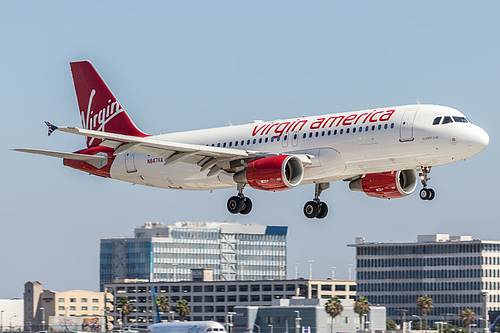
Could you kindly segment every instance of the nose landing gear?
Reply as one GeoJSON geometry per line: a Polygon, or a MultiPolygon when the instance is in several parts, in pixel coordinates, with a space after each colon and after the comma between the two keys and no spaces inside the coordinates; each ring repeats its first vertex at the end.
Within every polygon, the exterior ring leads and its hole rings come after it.
{"type": "Polygon", "coordinates": [[[313,200],[306,203],[304,207],[304,213],[307,218],[315,218],[322,219],[326,217],[328,213],[328,207],[326,203],[320,201],[319,197],[322,192],[330,187],[330,183],[315,183],[315,196],[313,200]]]}
{"type": "Polygon", "coordinates": [[[230,213],[235,214],[242,214],[244,215],[249,214],[252,209],[252,202],[249,198],[245,197],[243,193],[243,189],[245,186],[245,184],[238,183],[238,195],[230,198],[229,199],[227,203],[227,208],[230,213]]]}
{"type": "Polygon", "coordinates": [[[435,196],[435,192],[432,188],[427,188],[427,183],[430,179],[428,176],[431,170],[431,169],[430,165],[429,167],[421,167],[421,171],[419,174],[423,187],[420,191],[419,195],[422,200],[433,200],[435,196]]]}

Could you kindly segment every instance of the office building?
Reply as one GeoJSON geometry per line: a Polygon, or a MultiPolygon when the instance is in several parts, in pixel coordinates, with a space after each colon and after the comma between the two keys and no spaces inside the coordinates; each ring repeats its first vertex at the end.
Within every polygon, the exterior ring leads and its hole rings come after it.
{"type": "Polygon", "coordinates": [[[359,315],[354,312],[354,300],[341,300],[343,308],[342,313],[333,319],[325,312],[326,299],[305,299],[299,298],[297,299],[279,299],[273,300],[272,306],[236,306],[228,323],[232,324],[234,333],[257,332],[265,333],[280,332],[307,332],[311,333],[332,332],[355,333],[367,330],[369,332],[385,332],[386,328],[386,308],[379,306],[371,306],[369,311],[365,317],[360,321],[359,315]]]}
{"type": "MultiPolygon", "coordinates": [[[[71,317],[85,317],[100,318],[87,320],[87,323],[94,325],[98,323],[102,323],[104,312],[104,293],[79,290],[74,290],[62,292],[58,292],[50,290],[44,290],[42,284],[37,281],[30,281],[25,284],[24,299],[24,325],[26,330],[41,331],[48,331],[49,329],[53,331],[65,330],[69,329],[73,331],[75,327],[72,329],[68,328],[68,320],[73,323],[73,319],[68,319],[71,317]]],[[[111,294],[107,297],[112,299],[111,294]]]]}
{"type": "MultiPolygon", "coordinates": [[[[106,283],[104,287],[106,291],[113,294],[115,301],[126,296],[134,308],[134,312],[126,318],[126,322],[122,323],[123,327],[133,326],[141,328],[145,328],[152,323],[151,292],[151,287],[155,287],[157,296],[168,296],[171,311],[175,309],[176,302],[183,299],[190,303],[191,313],[186,320],[213,320],[224,323],[228,312],[234,311],[235,306],[271,306],[274,299],[291,299],[295,297],[318,299],[327,299],[335,294],[342,299],[354,299],[356,295],[356,286],[354,281],[338,280],[307,280],[303,279],[289,280],[254,280],[232,281],[207,281],[199,278],[204,275],[198,270],[193,270],[193,277],[196,281],[162,282],[140,282],[128,283],[124,282],[106,283]]],[[[119,311],[113,303],[108,314],[112,319],[114,326],[120,326],[119,311]]],[[[163,320],[179,319],[174,313],[166,313],[161,315],[163,320]]]]}
{"type": "Polygon", "coordinates": [[[13,332],[16,331],[24,331],[24,301],[21,299],[0,299],[0,332],[4,332],[9,331],[13,332]]]}
{"type": "Polygon", "coordinates": [[[120,279],[141,279],[153,282],[191,280],[191,269],[202,268],[211,268],[214,280],[232,281],[237,280],[261,280],[284,279],[286,275],[286,245],[287,227],[279,226],[244,225],[233,223],[199,222],[179,222],[167,225],[160,223],[147,222],[142,226],[135,229],[133,238],[101,238],[100,271],[100,285],[120,279]]]}
{"type": "Polygon", "coordinates": [[[420,235],[417,242],[395,243],[365,242],[363,238],[357,238],[355,244],[348,245],[356,248],[356,279],[359,295],[365,296],[372,304],[380,304],[387,307],[387,316],[399,322],[401,310],[407,310],[406,317],[414,320],[421,315],[416,308],[416,302],[419,297],[427,295],[434,300],[434,309],[428,315],[429,321],[451,320],[458,325],[458,313],[467,307],[477,314],[479,328],[485,327],[485,308],[489,311],[500,310],[500,241],[493,241],[474,239],[469,236],[451,236],[447,234],[434,234],[432,235],[420,235]]]}

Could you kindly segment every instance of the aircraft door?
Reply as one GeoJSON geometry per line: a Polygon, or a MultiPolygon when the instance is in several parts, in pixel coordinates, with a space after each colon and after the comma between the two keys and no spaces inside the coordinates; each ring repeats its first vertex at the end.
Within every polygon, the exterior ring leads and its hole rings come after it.
{"type": "Polygon", "coordinates": [[[282,144],[283,148],[287,148],[288,146],[288,144],[290,133],[286,133],[281,137],[282,141],[282,144]]]}
{"type": "Polygon", "coordinates": [[[400,140],[401,142],[412,141],[414,140],[413,131],[414,120],[417,112],[416,108],[412,110],[407,110],[403,115],[400,126],[400,140]]]}
{"type": "Polygon", "coordinates": [[[291,133],[292,137],[292,146],[294,146],[294,147],[298,145],[298,141],[299,133],[298,131],[295,131],[291,133]]]}
{"type": "Polygon", "coordinates": [[[125,164],[126,172],[129,173],[137,172],[137,170],[135,164],[135,153],[133,152],[126,152],[125,160],[125,164]]]}

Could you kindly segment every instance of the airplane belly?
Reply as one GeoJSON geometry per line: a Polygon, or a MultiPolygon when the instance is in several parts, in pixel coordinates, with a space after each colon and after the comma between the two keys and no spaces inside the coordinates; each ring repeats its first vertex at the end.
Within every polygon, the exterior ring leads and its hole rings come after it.
{"type": "Polygon", "coordinates": [[[163,158],[133,153],[132,156],[128,153],[117,156],[111,168],[111,178],[120,180],[136,184],[162,188],[185,190],[206,190],[226,188],[237,186],[232,179],[223,174],[207,177],[208,169],[201,173],[199,166],[189,163],[178,162],[165,166],[163,158]]]}

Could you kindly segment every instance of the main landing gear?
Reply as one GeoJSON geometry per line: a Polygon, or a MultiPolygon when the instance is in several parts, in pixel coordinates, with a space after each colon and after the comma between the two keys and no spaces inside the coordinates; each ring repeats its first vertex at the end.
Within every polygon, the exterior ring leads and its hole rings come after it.
{"type": "Polygon", "coordinates": [[[244,196],[243,191],[245,184],[242,184],[238,183],[238,195],[230,198],[229,199],[227,203],[227,207],[229,212],[233,214],[245,214],[243,215],[249,214],[252,209],[252,201],[248,198],[244,196]]]}
{"type": "Polygon", "coordinates": [[[328,207],[326,203],[320,201],[319,195],[321,195],[322,191],[328,189],[331,185],[328,183],[315,183],[315,196],[313,200],[306,203],[304,207],[304,213],[307,218],[315,218],[322,219],[326,217],[328,213],[328,207]]]}
{"type": "Polygon", "coordinates": [[[435,192],[433,189],[427,188],[427,183],[430,179],[428,176],[431,170],[431,169],[430,165],[429,167],[421,167],[421,171],[419,174],[423,187],[420,191],[419,195],[422,200],[433,200],[435,196],[435,192]]]}

